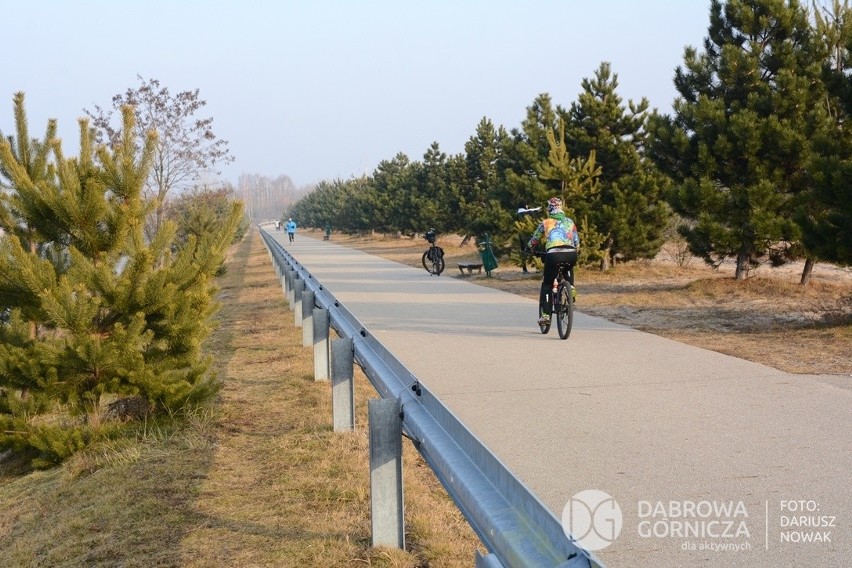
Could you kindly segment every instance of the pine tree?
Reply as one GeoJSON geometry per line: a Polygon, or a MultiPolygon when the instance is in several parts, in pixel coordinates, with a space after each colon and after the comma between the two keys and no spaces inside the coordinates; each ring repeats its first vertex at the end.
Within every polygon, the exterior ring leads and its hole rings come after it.
{"type": "Polygon", "coordinates": [[[802,230],[802,242],[809,257],[802,275],[802,285],[809,281],[814,258],[846,265],[852,264],[852,123],[852,75],[852,12],[847,1],[834,0],[831,11],[824,11],[815,7],[815,23],[818,36],[827,53],[823,69],[823,75],[827,91],[821,106],[825,112],[825,126],[816,132],[812,140],[813,154],[809,169],[810,181],[808,189],[800,196],[796,219],[802,230]]]}
{"type": "Polygon", "coordinates": [[[415,183],[419,204],[415,219],[412,219],[416,227],[420,227],[421,232],[433,227],[444,233],[449,227],[449,210],[443,206],[443,198],[449,190],[449,184],[447,166],[447,154],[441,151],[438,142],[433,142],[423,156],[422,167],[418,169],[415,183]]]}
{"type": "Polygon", "coordinates": [[[596,152],[592,149],[587,157],[580,156],[573,158],[569,152],[565,138],[565,124],[560,120],[558,133],[551,131],[547,133],[547,140],[550,149],[547,162],[537,166],[538,174],[541,179],[559,182],[558,196],[563,200],[565,213],[574,220],[581,233],[581,243],[579,260],[581,264],[602,260],[603,256],[598,248],[604,240],[597,226],[589,222],[589,212],[594,211],[599,207],[600,201],[599,181],[602,171],[596,160],[596,152]],[[580,218],[585,221],[581,227],[580,218]]]}
{"type": "Polygon", "coordinates": [[[806,12],[796,0],[732,0],[726,3],[711,1],[710,25],[702,54],[692,47],[686,49],[683,68],[676,70],[675,84],[680,96],[675,103],[675,116],[655,116],[649,125],[653,135],[649,149],[657,164],[679,184],[671,199],[675,210],[694,223],[684,231],[692,251],[712,264],[729,257],[737,258],[736,279],[745,279],[749,269],[779,241],[795,242],[800,231],[792,219],[793,195],[803,186],[809,151],[808,135],[813,120],[810,114],[820,96],[819,65],[806,12]]]}
{"type": "Polygon", "coordinates": [[[610,63],[602,62],[596,71],[593,79],[583,79],[582,84],[583,90],[568,112],[563,114],[568,125],[566,140],[569,151],[575,155],[588,155],[593,151],[601,171],[599,182],[599,195],[593,207],[584,210],[592,225],[604,236],[601,253],[602,266],[605,270],[616,255],[626,260],[653,257],[661,248],[670,212],[664,198],[667,181],[652,162],[642,155],[646,142],[645,126],[648,118],[648,100],[642,99],[638,104],[630,101],[624,106],[617,92],[618,76],[612,73],[610,63]]]}
{"type": "Polygon", "coordinates": [[[380,225],[377,215],[377,202],[376,193],[368,176],[362,176],[358,178],[347,180],[344,185],[342,204],[339,216],[329,221],[328,216],[331,209],[322,209],[320,220],[315,226],[320,227],[325,227],[327,222],[339,227],[343,226],[359,232],[366,232],[380,225]]]}
{"type": "MultiPolygon", "coordinates": [[[[551,149],[547,133],[553,134],[558,128],[557,109],[553,108],[551,97],[545,93],[541,93],[526,110],[526,116],[520,129],[512,129],[509,136],[504,137],[501,144],[501,158],[499,166],[502,201],[509,210],[520,208],[542,206],[549,198],[561,191],[561,181],[556,178],[547,180],[540,177],[540,167],[546,166],[551,149]]],[[[510,238],[529,239],[525,221],[521,220],[521,229],[515,229],[510,238]]]]}
{"type": "Polygon", "coordinates": [[[178,247],[173,223],[165,223],[149,242],[144,235],[145,220],[150,208],[141,195],[157,137],[149,135],[143,148],[137,150],[132,107],[124,107],[122,136],[112,149],[94,145],[87,120],[80,121],[80,156],[66,160],[52,122],[44,141],[30,141],[21,93],[15,96],[16,139],[0,141],[0,171],[9,188],[0,202],[0,221],[7,235],[0,240],[0,310],[10,315],[0,326],[0,449],[12,448],[32,454],[35,466],[58,462],[100,436],[109,435],[113,427],[101,424],[105,403],[124,397],[138,396],[148,402],[151,412],[174,412],[209,399],[219,387],[200,348],[210,329],[210,317],[215,310],[213,277],[243,213],[235,203],[224,223],[204,235],[193,235],[178,247]]]}
{"type": "MultiPolygon", "coordinates": [[[[193,235],[197,239],[202,238],[206,235],[217,231],[220,225],[228,220],[235,200],[233,189],[228,187],[213,188],[205,186],[184,192],[170,201],[165,211],[165,217],[176,225],[176,241],[179,246],[185,245],[193,235]]],[[[232,242],[237,242],[244,236],[248,226],[248,221],[245,217],[240,224],[232,242]]]]}
{"type": "Polygon", "coordinates": [[[393,159],[380,162],[373,175],[373,185],[376,190],[378,210],[383,223],[375,228],[393,231],[411,232],[418,229],[411,226],[411,213],[416,211],[415,200],[412,189],[414,185],[414,167],[405,153],[398,153],[393,159]]]}
{"type": "Polygon", "coordinates": [[[502,158],[506,133],[503,129],[496,129],[490,120],[484,117],[477,125],[475,134],[466,142],[464,158],[465,163],[464,180],[458,205],[464,234],[466,239],[473,236],[481,239],[487,232],[494,242],[500,242],[505,234],[511,232],[512,220],[508,212],[513,209],[501,200],[504,184],[501,179],[499,163],[502,158]]]}

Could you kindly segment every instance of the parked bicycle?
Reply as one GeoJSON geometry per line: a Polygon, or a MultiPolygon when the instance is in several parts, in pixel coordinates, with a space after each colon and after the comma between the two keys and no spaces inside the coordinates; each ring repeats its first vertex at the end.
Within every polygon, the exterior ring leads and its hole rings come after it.
{"type": "Polygon", "coordinates": [[[429,242],[430,248],[422,255],[422,262],[423,266],[430,275],[440,275],[443,271],[445,267],[444,256],[444,252],[442,248],[436,245],[436,230],[432,228],[424,234],[424,238],[429,242]]]}
{"type": "MultiPolygon", "coordinates": [[[[572,330],[574,309],[574,291],[570,283],[571,272],[572,268],[569,263],[559,262],[557,266],[558,270],[549,295],[549,300],[552,306],[551,317],[547,322],[539,324],[541,334],[547,334],[551,327],[554,316],[557,324],[557,329],[560,339],[564,340],[568,338],[572,330]]],[[[543,259],[546,253],[537,251],[531,254],[543,259]]],[[[539,306],[539,319],[542,315],[542,311],[539,306]]]]}

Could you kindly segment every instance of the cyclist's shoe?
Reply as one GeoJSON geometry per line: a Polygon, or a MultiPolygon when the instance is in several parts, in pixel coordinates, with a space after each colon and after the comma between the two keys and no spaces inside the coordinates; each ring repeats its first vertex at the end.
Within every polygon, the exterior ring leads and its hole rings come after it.
{"type": "Polygon", "coordinates": [[[550,314],[542,314],[539,319],[538,322],[539,325],[546,325],[550,323],[551,318],[550,314]]]}
{"type": "Polygon", "coordinates": [[[577,292],[574,286],[572,285],[571,284],[571,288],[572,298],[574,302],[576,302],[577,296],[577,292]]]}

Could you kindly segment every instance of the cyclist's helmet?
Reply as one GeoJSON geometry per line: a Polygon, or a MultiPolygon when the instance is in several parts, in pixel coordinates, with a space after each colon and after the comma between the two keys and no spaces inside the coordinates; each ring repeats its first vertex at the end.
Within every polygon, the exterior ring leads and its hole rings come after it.
{"type": "Polygon", "coordinates": [[[560,198],[557,197],[553,197],[548,200],[547,205],[547,210],[550,215],[562,209],[562,202],[560,198]]]}

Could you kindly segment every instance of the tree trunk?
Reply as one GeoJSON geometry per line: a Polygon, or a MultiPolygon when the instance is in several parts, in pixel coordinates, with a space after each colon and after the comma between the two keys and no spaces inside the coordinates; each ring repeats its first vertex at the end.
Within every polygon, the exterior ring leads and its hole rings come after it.
{"type": "Polygon", "coordinates": [[[613,242],[613,237],[608,237],[605,243],[603,251],[603,257],[601,260],[601,271],[606,271],[610,269],[612,265],[611,249],[613,242]]]}
{"type": "MultiPolygon", "coordinates": [[[[30,254],[31,253],[34,257],[38,257],[38,247],[34,235],[34,231],[30,230],[28,233],[30,254]]],[[[35,340],[37,338],[38,330],[37,324],[35,320],[29,320],[29,336],[31,340],[35,340]]]]}
{"type": "Polygon", "coordinates": [[[814,259],[810,257],[806,258],[806,259],[800,282],[801,285],[806,285],[810,282],[812,274],[814,263],[814,259]]]}
{"type": "Polygon", "coordinates": [[[735,276],[735,280],[745,280],[748,274],[750,266],[750,254],[747,252],[740,252],[737,257],[737,262],[735,276]]]}

